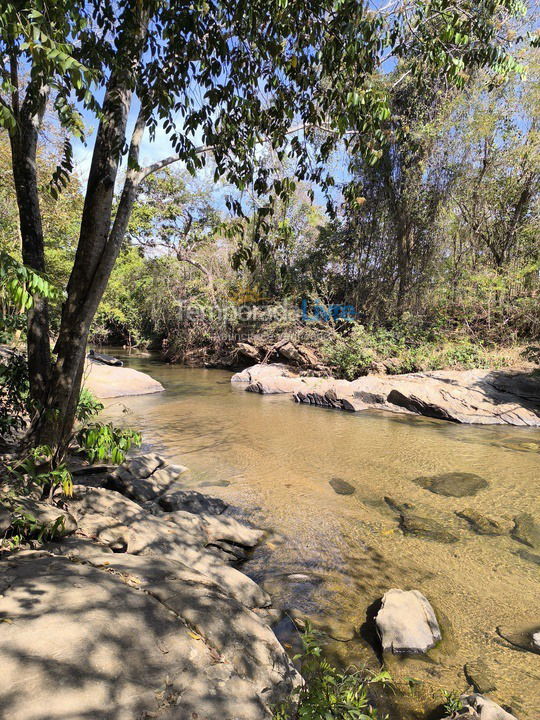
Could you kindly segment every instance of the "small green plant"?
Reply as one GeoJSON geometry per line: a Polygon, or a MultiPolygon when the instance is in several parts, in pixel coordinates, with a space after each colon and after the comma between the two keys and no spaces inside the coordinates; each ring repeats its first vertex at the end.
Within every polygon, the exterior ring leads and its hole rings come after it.
{"type": "Polygon", "coordinates": [[[322,655],[317,636],[310,624],[306,623],[305,631],[302,635],[302,652],[293,659],[300,662],[300,669],[305,682],[293,692],[293,696],[288,703],[284,703],[274,711],[274,720],[376,720],[380,718],[376,709],[371,706],[368,697],[368,688],[370,684],[377,683],[387,684],[392,680],[386,670],[374,675],[360,670],[341,671],[331,665],[322,655]]]}
{"type": "Polygon", "coordinates": [[[44,495],[52,496],[56,489],[60,487],[64,496],[71,497],[73,490],[73,482],[71,473],[63,463],[56,465],[52,464],[54,453],[48,445],[42,445],[31,449],[19,460],[13,465],[8,466],[8,470],[11,476],[12,483],[22,491],[36,485],[41,488],[44,495]]]}
{"type": "Polygon", "coordinates": [[[82,424],[87,423],[89,419],[101,413],[105,406],[87,389],[83,388],[80,393],[79,399],[76,412],[76,420],[82,424]]]}
{"type": "Polygon", "coordinates": [[[450,691],[445,690],[441,690],[443,701],[444,712],[449,715],[460,711],[463,707],[461,702],[460,697],[458,692],[454,690],[450,691]]]}
{"type": "Polygon", "coordinates": [[[132,446],[139,447],[142,441],[141,434],[127,428],[119,428],[110,423],[106,424],[100,423],[93,423],[81,429],[77,434],[77,439],[80,445],[85,450],[90,462],[108,460],[118,465],[123,462],[127,453],[132,446]]]}

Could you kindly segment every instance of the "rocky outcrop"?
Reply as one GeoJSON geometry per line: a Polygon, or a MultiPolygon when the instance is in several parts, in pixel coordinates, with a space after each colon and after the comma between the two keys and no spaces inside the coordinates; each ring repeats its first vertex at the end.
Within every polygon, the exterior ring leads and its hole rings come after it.
{"type": "Polygon", "coordinates": [[[371,375],[352,381],[297,375],[288,366],[258,364],[232,376],[232,382],[245,382],[249,391],[263,394],[280,393],[291,394],[297,402],[351,411],[361,411],[369,408],[421,415],[460,423],[503,424],[526,426],[540,426],[540,379],[531,375],[501,371],[474,370],[466,371],[440,371],[381,377],[371,375]]]}
{"type": "Polygon", "coordinates": [[[382,599],[381,607],[375,620],[383,651],[395,654],[421,654],[433,647],[442,639],[436,616],[430,604],[423,594],[416,590],[406,591],[394,588],[386,592],[382,599]]]}
{"type": "Polygon", "coordinates": [[[288,697],[300,678],[267,623],[272,616],[268,594],[234,566],[261,541],[265,532],[225,515],[211,514],[217,507],[222,514],[226,507],[217,497],[190,503],[190,510],[165,511],[163,499],[187,490],[180,488],[181,470],[150,454],[129,460],[110,474],[102,473],[103,486],[75,485],[68,514],[78,534],[51,541],[38,551],[17,552],[5,557],[0,579],[0,662],[2,666],[0,708],[13,720],[42,720],[44,706],[48,717],[101,717],[116,720],[138,717],[263,720],[272,718],[272,706],[288,697]]]}
{"type": "Polygon", "coordinates": [[[146,374],[131,368],[120,367],[108,365],[88,359],[86,363],[83,384],[92,394],[101,399],[137,395],[149,394],[164,391],[163,385],[146,374]]]}

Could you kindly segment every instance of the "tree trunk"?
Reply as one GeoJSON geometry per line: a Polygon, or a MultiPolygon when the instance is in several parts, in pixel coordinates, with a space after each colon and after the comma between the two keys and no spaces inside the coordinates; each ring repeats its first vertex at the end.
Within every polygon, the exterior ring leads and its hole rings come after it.
{"type": "Polygon", "coordinates": [[[135,168],[144,123],[138,121],[133,135],[130,156],[136,155],[135,163],[129,162],[124,188],[113,227],[111,221],[115,185],[123,147],[125,143],[127,122],[148,24],[148,11],[144,3],[136,3],[126,13],[123,26],[130,30],[122,33],[118,48],[117,64],[109,80],[103,106],[103,114],[96,137],[82,217],[80,236],[75,259],[67,290],[68,296],[63,308],[59,336],[55,349],[57,360],[53,368],[45,409],[32,430],[34,442],[48,444],[61,454],[69,441],[74,422],[84,368],[87,341],[92,321],[107,284],[124,236],[135,197],[138,177],[135,168]]]}
{"type": "MultiPolygon", "coordinates": [[[[39,273],[45,272],[45,262],[42,224],[39,201],[36,159],[38,131],[46,102],[47,92],[46,88],[40,88],[38,106],[34,111],[24,106],[18,115],[16,129],[10,134],[13,174],[18,208],[22,247],[22,256],[24,264],[39,273]]],[[[33,305],[28,314],[27,337],[27,349],[31,400],[39,407],[44,403],[50,375],[51,364],[48,311],[47,301],[39,295],[33,297],[33,305]]]]}

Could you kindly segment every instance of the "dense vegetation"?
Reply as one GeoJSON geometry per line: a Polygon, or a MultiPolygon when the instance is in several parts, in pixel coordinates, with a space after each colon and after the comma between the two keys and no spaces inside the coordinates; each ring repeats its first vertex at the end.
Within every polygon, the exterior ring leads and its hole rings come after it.
{"type": "MultiPolygon", "coordinates": [[[[490,87],[486,73],[474,74],[463,89],[403,86],[391,96],[393,114],[384,127],[390,140],[376,166],[353,157],[351,174],[341,181],[356,192],[331,216],[309,195],[311,185],[301,182],[286,200],[278,200],[263,233],[254,236],[258,198],[215,182],[207,171],[194,178],[187,171],[165,168],[143,181],[120,253],[93,322],[90,339],[97,343],[159,348],[172,361],[202,362],[223,359],[239,340],[252,339],[270,344],[285,337],[300,340],[318,349],[324,361],[350,379],[373,368],[392,373],[443,367],[502,366],[538,360],[540,265],[538,234],[540,171],[540,106],[538,50],[524,49],[519,57],[527,71],[490,87]],[[312,309],[339,303],[354,308],[355,315],[342,320],[312,309]],[[246,218],[240,222],[225,209],[226,196],[242,202],[246,218]],[[239,244],[249,252],[249,263],[237,263],[239,244]],[[311,322],[300,311],[303,302],[311,322]]],[[[66,287],[76,248],[83,197],[82,182],[73,175],[63,192],[53,199],[44,184],[61,159],[62,147],[48,124],[49,141],[39,156],[47,276],[59,291],[66,287]]],[[[1,249],[19,256],[16,196],[8,171],[8,140],[5,133],[0,138],[2,212],[0,232],[1,249]]],[[[51,332],[59,333],[61,292],[51,302],[51,332]]],[[[291,172],[290,161],[274,162],[274,170],[284,178],[291,172]]],[[[12,335],[13,323],[4,332],[4,341],[12,335]]],[[[343,161],[336,150],[333,163],[343,161]]]]}

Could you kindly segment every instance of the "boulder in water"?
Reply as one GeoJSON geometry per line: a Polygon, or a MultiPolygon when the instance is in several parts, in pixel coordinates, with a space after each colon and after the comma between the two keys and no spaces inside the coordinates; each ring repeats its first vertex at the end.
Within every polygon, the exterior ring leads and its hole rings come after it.
{"type": "Polygon", "coordinates": [[[381,606],[375,620],[383,651],[395,654],[421,654],[426,652],[441,640],[441,632],[433,609],[424,595],[417,590],[406,591],[393,588],[384,594],[381,606]]]}

